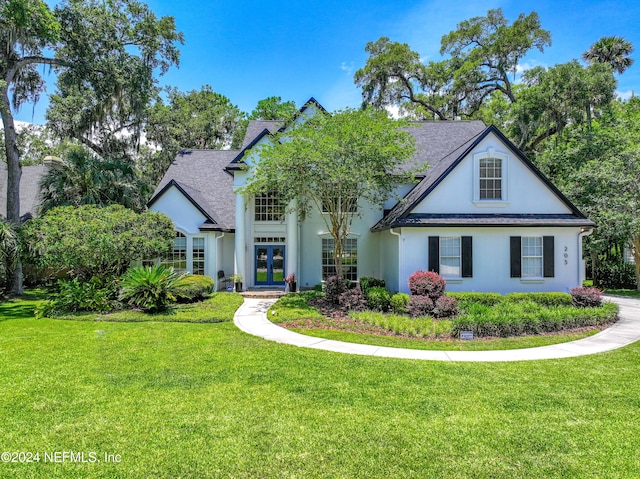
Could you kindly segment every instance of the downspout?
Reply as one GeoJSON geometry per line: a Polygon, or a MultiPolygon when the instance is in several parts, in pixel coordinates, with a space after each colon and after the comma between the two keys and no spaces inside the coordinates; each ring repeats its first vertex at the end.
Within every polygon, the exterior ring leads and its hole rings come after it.
{"type": "Polygon", "coordinates": [[[582,259],[583,253],[583,246],[582,248],[583,243],[582,239],[587,236],[591,235],[593,232],[593,228],[589,229],[581,230],[578,236],[578,273],[579,285],[577,286],[582,286],[582,282],[584,281],[585,277],[585,270],[583,258],[582,259]]]}
{"type": "MultiPolygon", "coordinates": [[[[221,257],[220,252],[218,240],[225,237],[225,232],[221,232],[223,233],[219,236],[216,236],[216,261],[215,259],[216,267],[216,272],[215,270],[216,277],[216,281],[218,281],[217,273],[221,268],[220,269],[219,258],[221,257]]],[[[215,289],[215,291],[219,291],[219,284],[215,289]]]]}
{"type": "Polygon", "coordinates": [[[402,254],[401,235],[400,233],[394,232],[393,228],[390,228],[389,230],[391,234],[397,236],[398,238],[398,281],[397,288],[399,292],[400,290],[401,273],[402,263],[402,254]]]}

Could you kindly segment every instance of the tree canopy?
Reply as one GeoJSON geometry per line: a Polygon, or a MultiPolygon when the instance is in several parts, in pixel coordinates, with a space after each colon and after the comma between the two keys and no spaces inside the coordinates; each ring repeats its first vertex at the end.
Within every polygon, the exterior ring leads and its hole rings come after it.
{"type": "Polygon", "coordinates": [[[290,212],[296,212],[303,216],[313,210],[327,212],[322,217],[335,243],[334,256],[337,274],[342,275],[342,256],[344,240],[349,233],[353,217],[359,215],[357,205],[370,204],[380,206],[391,196],[398,183],[412,180],[414,172],[408,172],[399,167],[413,156],[415,149],[413,137],[403,128],[407,123],[388,118],[385,112],[368,109],[364,110],[345,110],[331,115],[320,112],[274,136],[272,143],[256,147],[260,160],[255,164],[253,173],[241,192],[248,196],[271,192],[277,194],[290,212]]]}
{"type": "Polygon", "coordinates": [[[149,211],[138,214],[120,205],[101,207],[93,205],[85,205],[79,207],[65,206],[52,209],[47,214],[33,219],[26,223],[21,232],[25,248],[25,259],[29,262],[43,268],[61,269],[69,272],[71,276],[86,280],[95,277],[103,279],[122,275],[132,261],[157,258],[170,250],[175,233],[172,221],[163,214],[149,211]]]}
{"type": "Polygon", "coordinates": [[[485,17],[476,17],[459,23],[456,29],[442,37],[440,53],[450,56],[440,61],[423,64],[418,53],[410,49],[409,45],[392,42],[384,36],[375,42],[368,43],[365,49],[369,55],[366,65],[355,73],[355,83],[363,89],[363,103],[379,106],[398,103],[422,117],[435,117],[442,120],[454,119],[460,116],[470,117],[481,107],[486,98],[498,90],[512,102],[516,101],[509,75],[514,75],[519,62],[533,47],[541,51],[551,42],[549,32],[541,28],[538,13],[522,14],[510,25],[500,9],[489,10],[485,17]]]}

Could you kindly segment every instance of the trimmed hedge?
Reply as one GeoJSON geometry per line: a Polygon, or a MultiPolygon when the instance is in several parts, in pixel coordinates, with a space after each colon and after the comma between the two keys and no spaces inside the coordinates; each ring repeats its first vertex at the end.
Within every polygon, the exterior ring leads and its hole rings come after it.
{"type": "Polygon", "coordinates": [[[487,306],[492,306],[504,302],[518,303],[530,301],[543,306],[571,306],[572,300],[570,293],[552,292],[511,293],[504,295],[496,293],[468,292],[452,292],[445,295],[456,299],[460,303],[478,303],[487,306]]]}
{"type": "Polygon", "coordinates": [[[569,293],[553,292],[532,292],[530,293],[510,293],[504,296],[504,300],[510,302],[520,302],[531,301],[544,306],[568,306],[572,305],[572,298],[569,293]]]}
{"type": "Polygon", "coordinates": [[[178,282],[177,281],[175,294],[177,301],[181,303],[189,303],[203,300],[208,297],[214,288],[214,281],[211,277],[203,275],[190,275],[182,277],[178,282]]]}
{"type": "Polygon", "coordinates": [[[596,267],[593,272],[593,285],[605,289],[636,289],[636,276],[635,265],[619,261],[615,262],[607,261],[601,261],[596,267]]]}
{"type": "Polygon", "coordinates": [[[449,292],[445,295],[456,299],[458,303],[465,303],[469,302],[478,303],[483,305],[490,306],[497,304],[503,301],[503,296],[497,293],[489,293],[467,292],[449,292]]]}
{"type": "Polygon", "coordinates": [[[568,306],[563,306],[541,309],[538,304],[531,302],[512,303],[504,302],[492,307],[482,306],[475,307],[473,317],[465,315],[453,320],[452,331],[454,337],[459,335],[461,331],[473,331],[474,336],[481,337],[488,336],[503,337],[552,332],[587,326],[598,326],[614,322],[617,318],[618,308],[614,303],[605,303],[601,308],[584,308],[578,309],[568,306]],[[481,307],[485,307],[485,311],[479,311],[481,307]]]}

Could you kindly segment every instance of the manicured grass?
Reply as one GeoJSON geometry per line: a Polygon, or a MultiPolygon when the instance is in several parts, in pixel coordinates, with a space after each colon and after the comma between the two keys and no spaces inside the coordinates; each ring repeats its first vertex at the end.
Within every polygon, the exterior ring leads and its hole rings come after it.
{"type": "Polygon", "coordinates": [[[314,328],[290,328],[294,331],[310,336],[347,342],[389,347],[428,350],[448,350],[471,351],[519,349],[544,346],[578,340],[600,332],[596,330],[561,334],[489,339],[467,341],[453,340],[444,341],[440,340],[430,340],[359,333],[337,330],[314,328]]]}
{"type": "Polygon", "coordinates": [[[266,477],[416,478],[433,477],[460,478],[591,478],[602,477],[631,478],[640,476],[640,413],[640,343],[604,354],[559,360],[504,363],[448,363],[347,355],[284,345],[245,335],[230,323],[198,324],[155,322],[130,323],[35,320],[18,303],[0,305],[0,312],[13,311],[11,318],[0,323],[0,451],[73,451],[121,454],[121,463],[0,463],[0,477],[41,478],[243,478],[266,477]]]}
{"type": "Polygon", "coordinates": [[[183,322],[210,323],[232,321],[234,313],[243,302],[242,296],[236,293],[222,292],[211,293],[209,298],[201,302],[186,304],[177,304],[171,307],[167,311],[151,314],[130,310],[125,310],[104,314],[89,312],[70,313],[65,315],[56,316],[56,319],[63,319],[81,321],[106,321],[129,322],[154,321],[159,322],[183,322]]]}
{"type": "Polygon", "coordinates": [[[640,292],[636,290],[628,289],[607,289],[609,290],[605,290],[605,294],[606,294],[629,297],[636,298],[640,299],[640,292]]]}
{"type": "Polygon", "coordinates": [[[277,324],[302,319],[322,319],[323,315],[315,308],[307,304],[308,300],[321,296],[322,293],[311,291],[307,291],[294,294],[289,294],[280,298],[269,310],[268,315],[269,320],[277,324]]]}

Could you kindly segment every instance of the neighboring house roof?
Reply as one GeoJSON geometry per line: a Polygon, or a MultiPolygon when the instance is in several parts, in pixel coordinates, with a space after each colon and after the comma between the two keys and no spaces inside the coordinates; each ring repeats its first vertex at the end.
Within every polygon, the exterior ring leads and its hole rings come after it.
{"type": "MultiPolygon", "coordinates": [[[[430,166],[423,180],[414,188],[379,221],[371,230],[378,231],[400,226],[453,225],[457,226],[466,225],[516,225],[545,226],[549,225],[560,226],[594,226],[593,222],[587,219],[537,168],[496,126],[492,125],[477,134],[472,136],[452,150],[445,156],[434,162],[429,162],[430,166]],[[568,215],[499,215],[471,214],[467,215],[451,214],[434,215],[412,214],[411,211],[441,183],[444,178],[489,134],[494,134],[523,162],[525,166],[547,186],[573,213],[568,215]]],[[[435,122],[446,125],[452,125],[458,122],[435,122]]]]}
{"type": "Polygon", "coordinates": [[[176,157],[168,169],[149,202],[148,207],[152,206],[169,188],[175,187],[206,217],[206,221],[200,226],[201,230],[233,231],[235,227],[235,195],[233,191],[233,177],[224,169],[237,154],[239,150],[182,150],[176,157]]]}
{"type": "MultiPolygon", "coordinates": [[[[37,215],[40,203],[40,182],[48,169],[43,165],[35,165],[33,166],[23,166],[20,184],[20,216],[30,215],[32,217],[37,215]]],[[[5,162],[0,162],[0,216],[6,218],[7,196],[7,166],[5,162]]]]}

